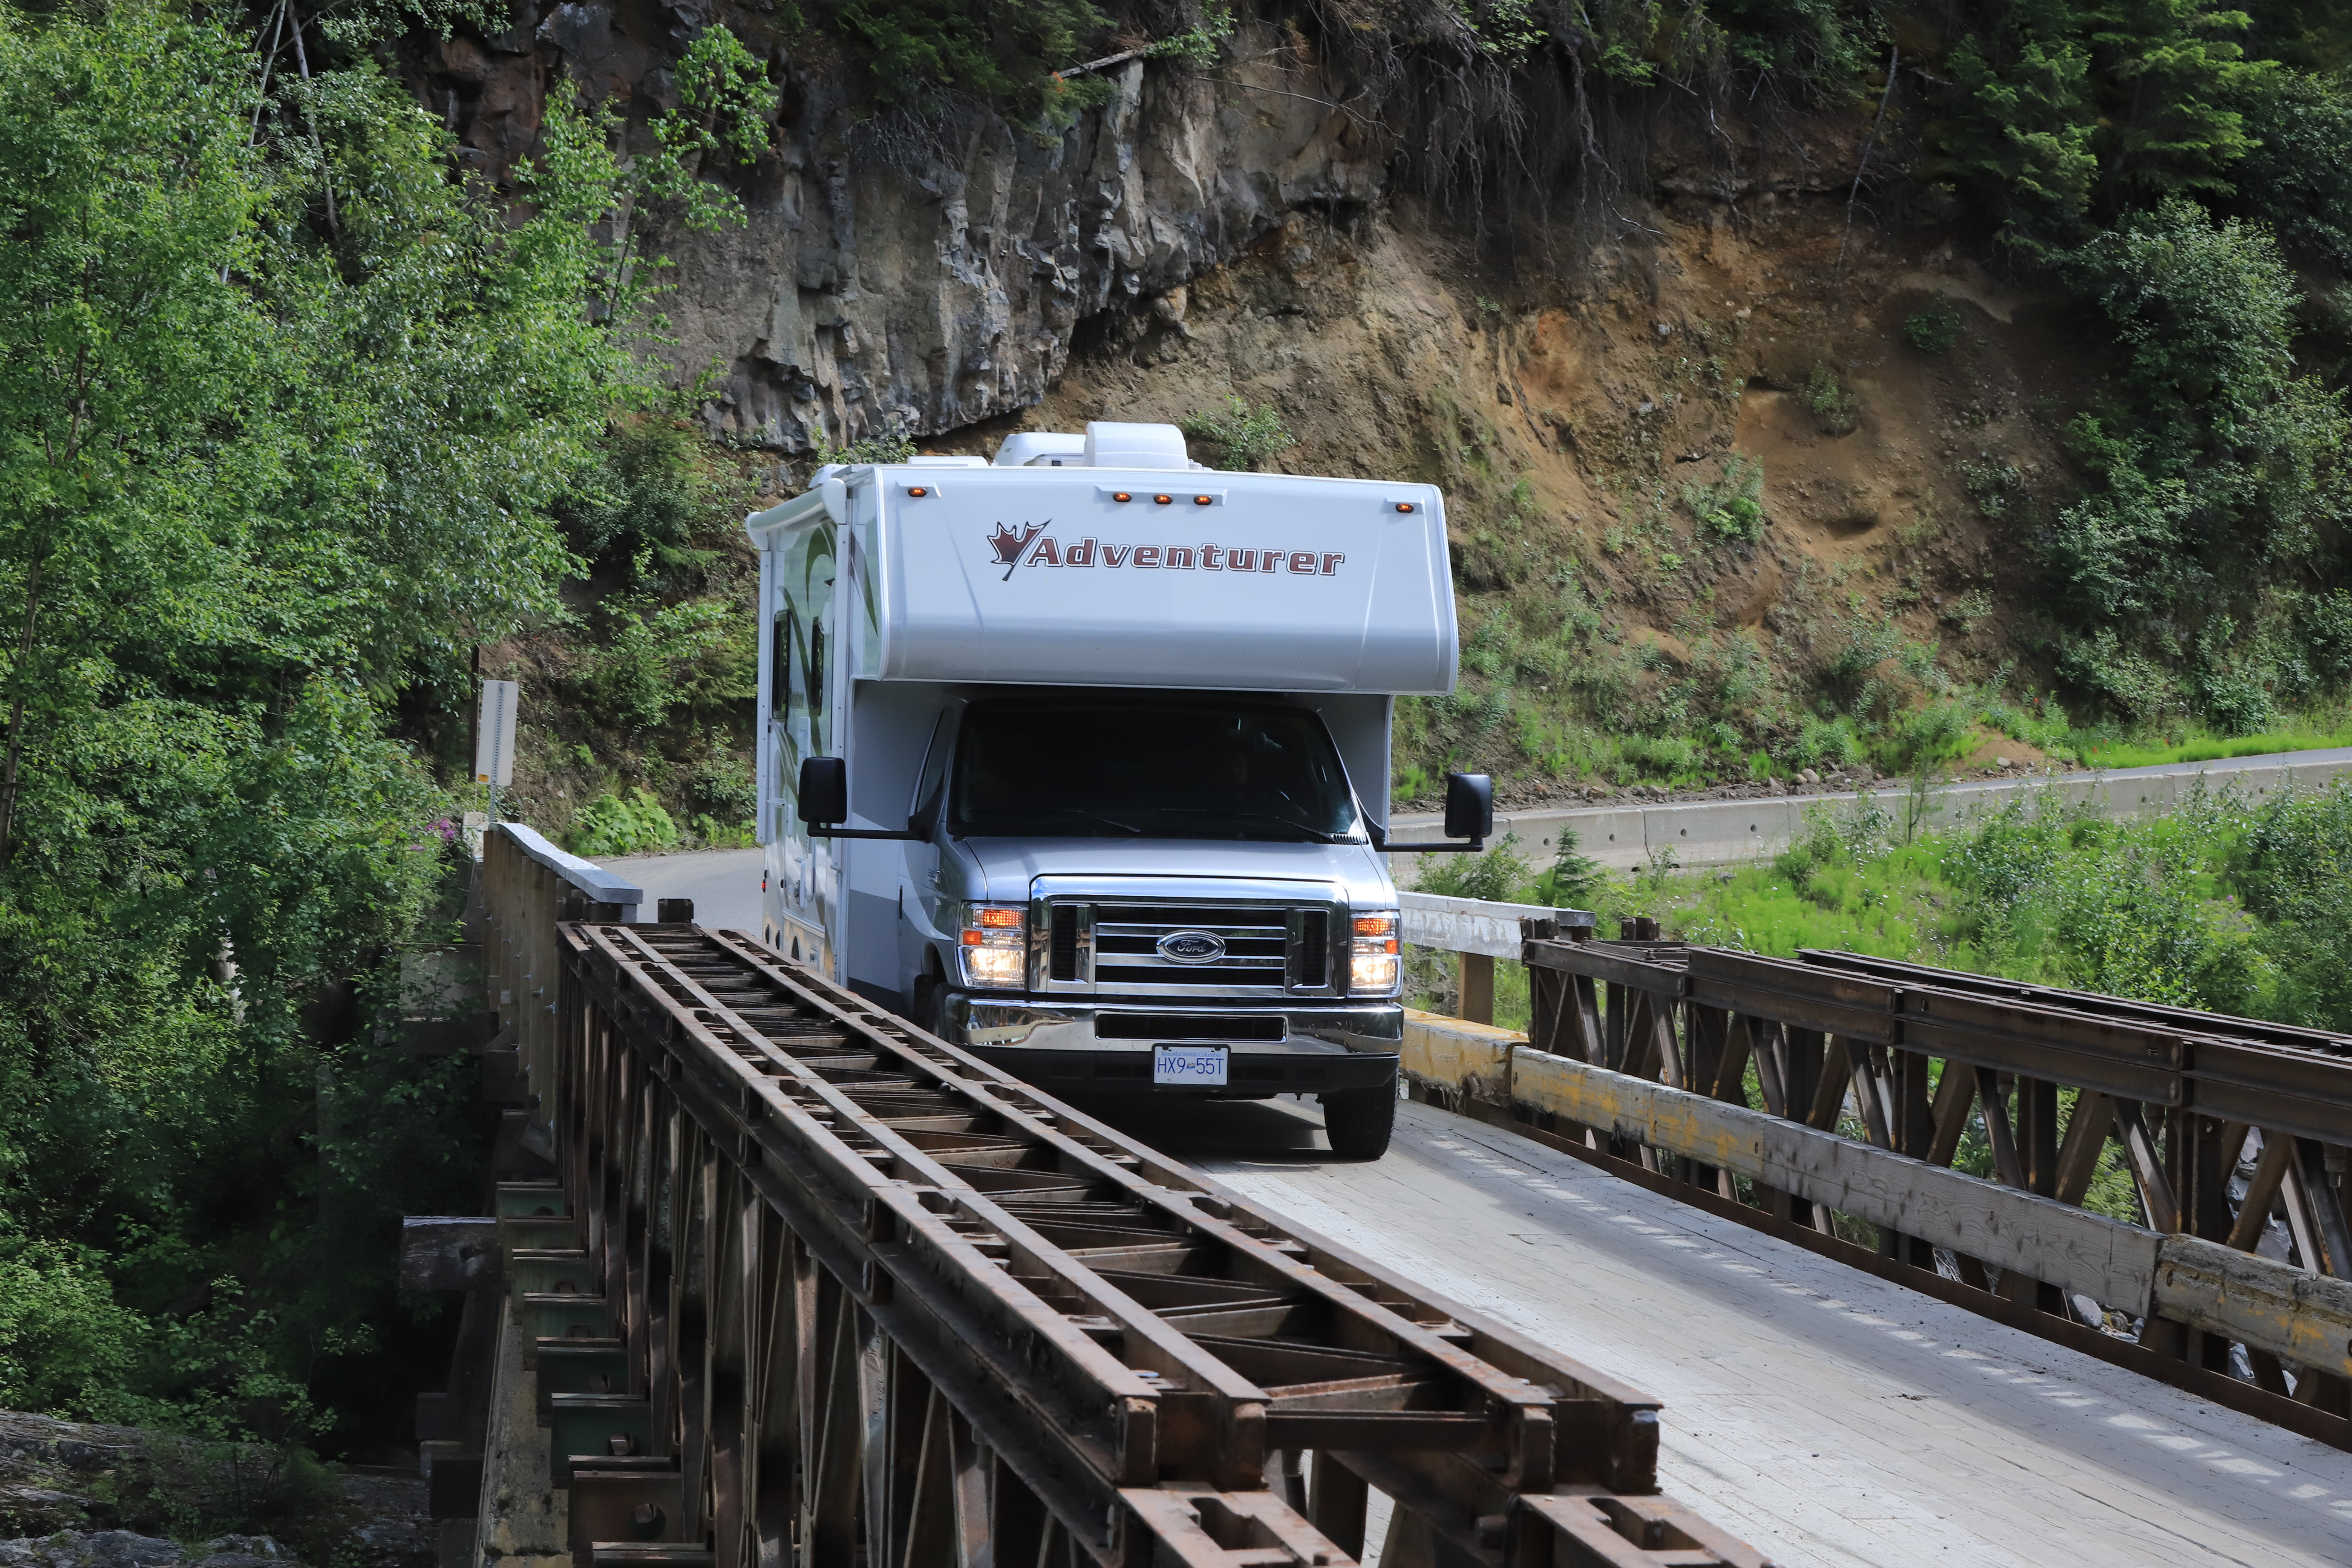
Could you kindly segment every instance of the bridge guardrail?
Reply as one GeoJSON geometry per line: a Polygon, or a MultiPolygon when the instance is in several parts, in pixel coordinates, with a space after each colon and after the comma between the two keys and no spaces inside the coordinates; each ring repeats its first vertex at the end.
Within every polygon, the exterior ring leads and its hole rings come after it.
{"type": "Polygon", "coordinates": [[[1475,1022],[1492,1023],[1494,960],[1520,958],[1524,922],[1531,920],[1549,922],[1555,930],[1592,933],[1599,917],[1588,911],[1480,900],[1412,891],[1400,892],[1402,941],[1409,944],[1455,953],[1460,966],[1461,1016],[1475,1022]]]}
{"type": "MultiPolygon", "coordinates": [[[[488,998],[508,1031],[528,1081],[540,1093],[552,1080],[556,1034],[555,1008],[562,967],[554,934],[558,921],[568,918],[634,921],[644,899],[643,889],[590,861],[571,854],[523,824],[509,822],[492,825],[483,837],[480,889],[485,928],[482,951],[488,998]]],[[[543,1157],[553,1157],[551,1133],[543,1105],[526,1117],[525,1142],[543,1157]]]]}
{"type": "MultiPolygon", "coordinates": [[[[2010,1319],[2097,1352],[2105,1347],[2053,1331],[2077,1296],[2137,1321],[2138,1367],[2346,1447],[2352,1444],[2352,1249],[2340,1188],[2352,1134],[2352,1037],[1811,949],[1790,960],[1662,942],[1655,922],[1629,921],[1615,942],[1516,906],[1486,906],[1484,920],[1521,919],[1534,1014],[1526,1041],[1429,1020],[1408,1027],[1407,1074],[1423,1095],[1511,1121],[1549,1141],[1638,1172],[1696,1200],[1834,1238],[1838,1214],[1876,1227],[1881,1260],[1980,1310],[1989,1292],[2024,1310],[2010,1319]],[[2080,1208],[2111,1140],[2142,1206],[2137,1226],[2080,1208]],[[1972,1127],[1990,1147],[1991,1180],[1948,1169],[1972,1127]]],[[[1478,910],[1452,908],[1428,946],[1475,934],[1493,952],[1478,910]]]]}

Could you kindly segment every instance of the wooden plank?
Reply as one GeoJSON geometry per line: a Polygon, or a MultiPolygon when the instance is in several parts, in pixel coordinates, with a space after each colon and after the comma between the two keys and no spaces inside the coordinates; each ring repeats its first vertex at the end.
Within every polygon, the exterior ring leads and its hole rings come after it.
{"type": "Polygon", "coordinates": [[[1530,1050],[1521,1050],[1513,1067],[1514,1096],[1524,1105],[1632,1138],[1788,1190],[1811,1202],[2084,1294],[2110,1306],[2144,1313],[2152,1291],[2158,1238],[2151,1233],[2026,1193],[2003,1188],[1916,1160],[1748,1110],[1530,1050]]]}
{"type": "Polygon", "coordinates": [[[1522,921],[1529,920],[1589,927],[1594,919],[1590,913],[1408,891],[1399,894],[1401,937],[1407,942],[1442,951],[1495,958],[1519,959],[1523,945],[1522,921]]]}
{"type": "MultiPolygon", "coordinates": [[[[423,1291],[458,1290],[499,1283],[502,1253],[499,1222],[495,1217],[445,1217],[410,1216],[403,1219],[399,1282],[402,1289],[423,1291]]],[[[574,1223],[567,1219],[555,1222],[568,1228],[574,1223]]]]}
{"type": "Polygon", "coordinates": [[[1459,956],[1460,1016],[1466,1021],[1490,1025],[1494,1022],[1494,958],[1482,952],[1464,952],[1459,956]]]}
{"type": "Polygon", "coordinates": [[[2352,1375],[2352,1281],[2316,1274],[2198,1237],[2176,1235],[2162,1239],[2154,1285],[2153,1304],[2166,1318],[2272,1352],[2312,1369],[2342,1376],[2352,1375]]]}

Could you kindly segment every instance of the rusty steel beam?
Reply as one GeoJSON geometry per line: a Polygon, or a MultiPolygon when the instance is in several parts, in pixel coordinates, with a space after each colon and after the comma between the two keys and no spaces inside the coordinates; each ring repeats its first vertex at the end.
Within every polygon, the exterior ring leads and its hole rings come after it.
{"type": "Polygon", "coordinates": [[[1655,1492],[1658,1402],[1246,1204],[1206,1179],[732,932],[583,922],[558,931],[565,976],[544,1103],[556,1132],[567,1235],[542,1223],[509,1253],[536,1364],[581,1567],[742,1568],[774,1563],[1142,1564],[1349,1564],[1362,1549],[1368,1487],[1395,1501],[1391,1558],[1505,1564],[1564,1560],[1757,1568],[1764,1560],[1655,1492]]]}

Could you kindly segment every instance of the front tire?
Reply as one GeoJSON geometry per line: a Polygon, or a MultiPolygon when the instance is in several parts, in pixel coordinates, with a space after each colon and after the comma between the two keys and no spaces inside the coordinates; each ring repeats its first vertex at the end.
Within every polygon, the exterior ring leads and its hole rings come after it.
{"type": "Polygon", "coordinates": [[[935,1037],[940,1037],[943,1026],[943,981],[937,975],[927,973],[918,979],[915,984],[910,1019],[919,1030],[935,1037]]]}
{"type": "Polygon", "coordinates": [[[1334,1154],[1346,1159],[1374,1160],[1384,1154],[1391,1140],[1397,1102],[1394,1082],[1381,1087],[1332,1092],[1322,1095],[1326,1135],[1334,1154]]]}

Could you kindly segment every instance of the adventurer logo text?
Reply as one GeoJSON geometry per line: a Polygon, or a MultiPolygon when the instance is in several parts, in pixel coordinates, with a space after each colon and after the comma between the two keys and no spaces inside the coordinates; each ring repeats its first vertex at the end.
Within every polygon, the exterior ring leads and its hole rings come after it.
{"type": "Polygon", "coordinates": [[[1000,523],[988,540],[995,564],[1006,567],[1006,580],[1019,567],[1128,568],[1141,570],[1199,570],[1264,574],[1282,572],[1303,575],[1334,575],[1346,559],[1344,552],[1271,550],[1203,543],[1193,545],[1140,545],[1105,542],[1089,536],[1064,545],[1045,531],[1049,524],[1026,524],[1015,529],[1000,523]]]}

